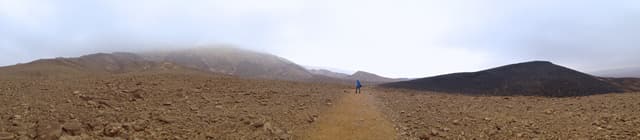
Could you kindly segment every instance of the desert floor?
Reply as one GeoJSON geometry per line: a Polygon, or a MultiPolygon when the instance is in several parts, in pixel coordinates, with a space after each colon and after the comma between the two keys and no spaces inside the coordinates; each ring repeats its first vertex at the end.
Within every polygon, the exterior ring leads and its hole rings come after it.
{"type": "Polygon", "coordinates": [[[640,93],[609,94],[579,97],[557,98],[522,96],[473,96],[379,88],[364,88],[362,94],[354,94],[350,86],[328,84],[304,83],[268,80],[244,79],[226,76],[163,73],[132,73],[101,76],[52,78],[10,78],[0,77],[0,128],[0,140],[11,139],[379,139],[383,140],[394,139],[640,139],[640,93]]]}

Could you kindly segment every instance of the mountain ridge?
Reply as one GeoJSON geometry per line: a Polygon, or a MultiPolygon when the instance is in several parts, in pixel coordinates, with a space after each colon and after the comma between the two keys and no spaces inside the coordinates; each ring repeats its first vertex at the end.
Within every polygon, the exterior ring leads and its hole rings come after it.
{"type": "Polygon", "coordinates": [[[608,93],[623,92],[624,89],[600,78],[545,61],[531,61],[529,62],[519,63],[507,65],[475,72],[471,72],[455,73],[423,78],[407,81],[383,84],[382,87],[403,88],[422,90],[426,90],[451,93],[456,93],[478,95],[524,95],[565,97],[570,96],[579,96],[608,93]]]}

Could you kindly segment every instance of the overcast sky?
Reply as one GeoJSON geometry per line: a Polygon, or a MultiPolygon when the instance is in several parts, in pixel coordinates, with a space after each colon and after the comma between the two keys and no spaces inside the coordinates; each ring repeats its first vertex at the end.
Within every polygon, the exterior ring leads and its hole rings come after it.
{"type": "Polygon", "coordinates": [[[207,45],[228,44],[278,55],[305,66],[319,66],[350,70],[363,70],[391,77],[422,77],[453,72],[474,71],[511,63],[533,60],[545,60],[587,72],[609,69],[640,66],[640,0],[634,0],[228,0],[224,1],[212,0],[203,1],[187,0],[0,0],[0,65],[10,65],[27,62],[37,59],[61,56],[70,57],[89,53],[119,51],[137,51],[162,47],[190,47],[207,45]]]}

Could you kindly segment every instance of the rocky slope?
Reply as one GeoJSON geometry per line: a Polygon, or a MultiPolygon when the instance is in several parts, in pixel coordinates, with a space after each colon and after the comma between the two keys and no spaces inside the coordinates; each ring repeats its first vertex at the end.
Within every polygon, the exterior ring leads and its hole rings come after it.
{"type": "Polygon", "coordinates": [[[385,87],[403,88],[467,94],[494,95],[527,95],[550,96],[557,96],[561,97],[570,96],[577,96],[619,92],[625,91],[623,89],[597,77],[596,77],[548,62],[540,61],[529,62],[509,65],[482,71],[465,73],[457,73],[419,79],[408,81],[385,84],[385,87]]]}
{"type": "Polygon", "coordinates": [[[27,63],[4,67],[0,67],[0,77],[53,77],[66,76],[89,75],[111,74],[148,71],[177,71],[192,72],[197,70],[182,67],[171,63],[161,62],[155,62],[149,61],[136,54],[116,52],[117,53],[99,53],[87,55],[75,58],[66,58],[42,59],[27,63]]]}
{"type": "Polygon", "coordinates": [[[312,73],[313,74],[317,75],[321,75],[335,78],[344,79],[351,75],[335,72],[329,70],[323,69],[309,69],[308,71],[312,73]]]}
{"type": "Polygon", "coordinates": [[[208,48],[197,48],[180,50],[164,51],[151,52],[141,53],[144,57],[157,62],[168,62],[187,67],[210,72],[228,74],[242,77],[268,79],[277,79],[302,81],[312,79],[313,75],[304,68],[294,63],[283,58],[268,54],[235,48],[227,47],[212,47],[208,48]]]}

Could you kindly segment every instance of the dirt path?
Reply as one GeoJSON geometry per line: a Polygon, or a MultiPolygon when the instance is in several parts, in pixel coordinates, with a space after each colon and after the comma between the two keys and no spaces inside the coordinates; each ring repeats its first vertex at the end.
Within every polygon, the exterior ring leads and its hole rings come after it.
{"type": "Polygon", "coordinates": [[[354,139],[381,140],[391,140],[396,139],[396,132],[391,121],[386,118],[376,107],[374,104],[375,100],[374,96],[369,93],[355,95],[357,94],[350,93],[345,95],[337,102],[336,102],[332,108],[320,115],[321,116],[315,127],[305,134],[305,139],[318,140],[354,139]]]}

